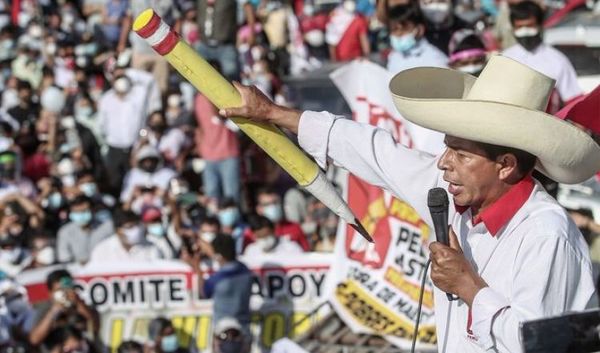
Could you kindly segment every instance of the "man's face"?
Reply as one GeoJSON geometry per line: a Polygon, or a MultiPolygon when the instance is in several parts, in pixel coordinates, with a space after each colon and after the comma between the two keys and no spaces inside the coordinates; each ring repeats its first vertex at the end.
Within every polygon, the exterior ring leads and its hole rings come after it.
{"type": "Polygon", "coordinates": [[[526,27],[533,28],[539,28],[536,18],[532,16],[526,19],[519,20],[515,20],[512,25],[513,25],[513,29],[515,30],[526,27]]]}
{"type": "Polygon", "coordinates": [[[453,195],[455,203],[460,206],[469,206],[480,208],[484,202],[492,197],[491,192],[500,182],[499,176],[500,164],[487,158],[483,150],[475,142],[447,135],[445,141],[447,148],[441,157],[438,163],[438,168],[444,171],[443,179],[450,183],[448,191],[453,195]]]}
{"type": "Polygon", "coordinates": [[[280,203],[280,199],[278,195],[276,194],[262,194],[258,196],[258,203],[257,208],[256,210],[259,215],[263,215],[264,208],[273,205],[279,205],[280,203]]]}
{"type": "MultiPolygon", "coordinates": [[[[419,28],[420,27],[415,24],[411,22],[410,22],[391,21],[389,25],[390,25],[390,35],[398,36],[402,36],[406,34],[413,33],[417,34],[419,28]]],[[[419,37],[419,35],[415,36],[419,37]]]]}

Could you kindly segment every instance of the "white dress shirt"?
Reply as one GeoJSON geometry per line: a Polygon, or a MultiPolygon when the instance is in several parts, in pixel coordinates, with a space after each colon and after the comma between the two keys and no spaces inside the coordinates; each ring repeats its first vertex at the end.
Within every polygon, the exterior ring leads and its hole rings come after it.
{"type": "Polygon", "coordinates": [[[277,237],[277,243],[274,248],[269,250],[265,250],[260,242],[255,242],[248,245],[244,252],[244,256],[250,257],[254,257],[271,254],[274,255],[286,255],[301,254],[305,252],[298,243],[292,241],[285,237],[277,237]]]}
{"type": "Polygon", "coordinates": [[[153,173],[149,173],[139,168],[133,168],[124,176],[123,187],[120,197],[121,202],[125,202],[129,201],[136,187],[153,186],[163,190],[167,189],[171,179],[177,176],[176,172],[170,168],[162,167],[153,173]]]}
{"type": "Polygon", "coordinates": [[[556,88],[562,101],[566,102],[584,93],[579,86],[576,73],[570,61],[566,56],[556,49],[543,43],[532,52],[528,51],[518,44],[517,44],[503,51],[504,56],[511,58],[555,80],[556,80],[556,88]]]}
{"type": "Polygon", "coordinates": [[[135,245],[128,250],[123,245],[119,238],[116,234],[98,243],[92,251],[90,258],[90,263],[112,262],[127,261],[149,261],[166,258],[164,255],[155,244],[144,239],[142,243],[135,245]]]}
{"type": "MultiPolygon", "coordinates": [[[[489,208],[486,218],[474,225],[470,210],[458,210],[451,206],[449,211],[452,228],[458,237],[465,256],[489,286],[479,291],[474,299],[471,310],[462,300],[448,302],[445,293],[434,287],[435,311],[439,352],[521,352],[519,328],[521,322],[586,308],[595,304],[595,292],[588,250],[583,237],[562,207],[531,179],[525,179],[489,208]]],[[[427,224],[432,225],[427,206],[427,192],[432,187],[448,187],[436,165],[438,158],[422,152],[408,149],[396,143],[387,131],[334,116],[328,113],[304,112],[299,122],[299,144],[316,159],[321,167],[325,167],[327,157],[369,183],[388,190],[414,207],[427,224]]]]}
{"type": "Polygon", "coordinates": [[[98,115],[100,130],[108,146],[118,148],[131,148],[138,138],[139,132],[144,125],[145,121],[145,112],[143,91],[133,86],[132,90],[123,98],[119,97],[113,89],[109,90],[100,98],[99,105],[98,115]]]}
{"type": "Polygon", "coordinates": [[[396,74],[405,70],[417,67],[426,67],[424,66],[447,68],[448,57],[436,47],[431,44],[424,38],[423,39],[418,40],[416,46],[408,51],[407,53],[401,53],[394,50],[389,54],[387,68],[391,73],[396,74]]]}

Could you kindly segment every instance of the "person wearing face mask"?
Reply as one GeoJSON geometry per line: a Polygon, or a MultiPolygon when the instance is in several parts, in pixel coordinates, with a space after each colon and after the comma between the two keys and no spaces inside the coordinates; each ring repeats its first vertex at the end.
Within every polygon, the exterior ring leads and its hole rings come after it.
{"type": "Polygon", "coordinates": [[[120,261],[150,261],[164,258],[165,256],[156,245],[147,240],[146,236],[146,232],[139,216],[130,211],[118,210],[114,217],[116,233],[99,243],[92,251],[90,259],[90,263],[102,263],[120,261]]]}
{"type": "Polygon", "coordinates": [[[461,18],[454,15],[454,6],[452,0],[419,0],[419,8],[425,20],[425,36],[429,42],[445,54],[449,54],[448,49],[449,42],[453,33],[469,26],[461,18]]]}
{"type": "Polygon", "coordinates": [[[248,257],[253,257],[265,255],[283,255],[304,253],[303,249],[296,243],[284,237],[279,237],[275,235],[273,223],[268,218],[261,216],[258,216],[250,218],[250,227],[255,237],[255,242],[247,246],[243,254],[248,257]]]}
{"type": "Polygon", "coordinates": [[[286,219],[284,213],[281,198],[272,188],[266,187],[259,190],[257,194],[257,199],[255,211],[258,215],[263,216],[270,220],[275,225],[274,234],[278,237],[284,237],[296,243],[305,251],[309,251],[310,247],[306,236],[298,223],[291,222],[286,219]]]}
{"type": "Polygon", "coordinates": [[[237,319],[230,317],[224,317],[216,323],[213,333],[213,337],[212,344],[214,353],[249,353],[251,349],[251,339],[242,329],[242,327],[237,319]]]}
{"type": "Polygon", "coordinates": [[[540,5],[533,1],[525,0],[510,7],[510,16],[514,37],[518,43],[504,51],[503,55],[530,67],[556,80],[555,91],[564,105],[584,94],[577,81],[575,69],[567,57],[555,48],[543,43],[543,31],[544,11],[540,5]]]}
{"type": "Polygon", "coordinates": [[[162,111],[155,111],[150,114],[148,118],[147,128],[145,130],[144,136],[140,137],[135,146],[134,151],[139,149],[142,146],[148,144],[158,149],[162,156],[166,165],[172,166],[177,158],[180,157],[180,153],[187,143],[187,137],[181,129],[171,126],[165,115],[162,111]]]}
{"type": "Polygon", "coordinates": [[[13,277],[23,271],[31,261],[31,256],[29,252],[16,237],[9,236],[4,238],[0,239],[0,271],[12,277],[13,277]]]}
{"type": "Polygon", "coordinates": [[[157,246],[165,256],[166,259],[170,259],[174,258],[181,244],[181,239],[176,234],[167,232],[167,228],[163,222],[162,213],[159,208],[150,206],[142,210],[141,217],[146,233],[146,239],[157,246]],[[174,239],[170,238],[173,236],[174,239]]]}
{"type": "Polygon", "coordinates": [[[250,333],[249,327],[251,318],[250,309],[250,300],[254,275],[244,264],[237,259],[235,247],[235,240],[230,236],[224,234],[220,234],[215,237],[211,244],[214,253],[213,258],[219,265],[219,270],[213,273],[209,278],[204,281],[201,274],[198,277],[200,282],[199,285],[202,290],[202,297],[209,299],[213,299],[213,323],[218,323],[223,317],[232,317],[238,320],[241,326],[241,330],[249,335],[250,333]]]}
{"type": "Polygon", "coordinates": [[[175,330],[171,321],[163,317],[158,317],[152,320],[151,320],[148,326],[148,336],[149,340],[146,346],[146,353],[184,353],[189,351],[180,347],[175,330]]]}
{"type": "Polygon", "coordinates": [[[168,189],[170,180],[176,176],[175,170],[162,166],[162,159],[158,150],[150,145],[143,145],[135,154],[135,167],[130,170],[126,175],[123,184],[123,189],[120,196],[121,203],[131,203],[143,188],[152,187],[157,188],[156,193],[163,193],[168,189]]]}
{"type": "Polygon", "coordinates": [[[68,222],[59,229],[57,235],[57,258],[59,262],[71,262],[86,263],[90,258],[93,249],[100,243],[111,236],[114,232],[114,228],[113,223],[110,219],[102,221],[95,219],[95,213],[92,208],[92,200],[88,197],[84,195],[80,195],[70,202],[69,209],[68,222]]]}
{"type": "Polygon", "coordinates": [[[32,122],[36,120],[40,111],[40,105],[33,101],[33,90],[32,86],[28,81],[22,80],[18,80],[17,83],[18,105],[15,106],[7,110],[7,113],[20,124],[24,124],[26,122],[32,122]]]}
{"type": "MultiPolygon", "coordinates": [[[[27,336],[31,330],[35,313],[29,302],[27,295],[27,290],[12,279],[6,278],[6,274],[1,274],[0,283],[0,345],[5,353],[12,348],[19,347],[19,343],[23,348],[23,343],[27,343],[27,336]]],[[[30,349],[32,347],[25,347],[30,349]]]]}
{"type": "Polygon", "coordinates": [[[29,344],[38,348],[41,344],[52,340],[53,331],[61,327],[65,327],[64,319],[78,317],[89,323],[91,329],[90,333],[92,337],[97,337],[99,330],[99,316],[97,311],[92,307],[87,305],[82,299],[76,288],[74,279],[70,273],[64,269],[59,269],[49,273],[46,279],[46,284],[50,300],[42,303],[36,307],[36,313],[35,322],[32,329],[29,334],[29,344]]]}
{"type": "Polygon", "coordinates": [[[370,53],[370,46],[368,38],[368,24],[365,18],[360,14],[356,12],[356,4],[355,0],[344,0],[338,8],[334,9],[326,26],[325,35],[325,40],[329,47],[330,59],[333,61],[349,61],[361,57],[368,57],[370,53]]]}
{"type": "Polygon", "coordinates": [[[98,122],[101,134],[106,142],[108,149],[105,157],[109,188],[112,195],[117,196],[121,189],[123,178],[129,167],[131,149],[138,138],[140,129],[142,129],[146,116],[146,94],[143,88],[134,86],[132,80],[127,76],[123,74],[114,78],[112,89],[103,94],[99,101],[98,108],[98,122]]]}
{"type": "Polygon", "coordinates": [[[29,248],[31,252],[31,262],[26,269],[32,269],[50,266],[56,263],[56,251],[53,240],[48,232],[41,230],[39,230],[30,237],[29,242],[29,248]]]}
{"type": "Polygon", "coordinates": [[[408,69],[422,66],[447,67],[448,59],[446,55],[433,45],[424,37],[425,31],[425,23],[418,9],[415,5],[399,5],[389,10],[388,16],[388,30],[390,34],[390,43],[392,50],[388,57],[387,68],[390,72],[395,73],[408,69]]]}
{"type": "Polygon", "coordinates": [[[242,251],[245,238],[249,231],[248,225],[244,222],[237,203],[232,198],[226,198],[221,201],[217,215],[223,233],[230,235],[236,240],[236,250],[239,255],[242,251]]]}
{"type": "Polygon", "coordinates": [[[449,67],[478,77],[487,61],[487,51],[484,44],[478,35],[473,30],[461,30],[454,33],[449,45],[450,58],[448,63],[449,67]]]}

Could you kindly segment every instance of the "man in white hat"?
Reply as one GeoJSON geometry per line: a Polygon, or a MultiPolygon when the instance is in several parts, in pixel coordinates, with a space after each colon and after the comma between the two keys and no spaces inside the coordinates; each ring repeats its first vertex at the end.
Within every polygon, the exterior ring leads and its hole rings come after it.
{"type": "Polygon", "coordinates": [[[600,148],[587,134],[570,124],[543,112],[554,84],[553,80],[508,58],[496,56],[491,59],[478,78],[454,70],[435,68],[417,68],[401,72],[392,79],[390,87],[396,107],[405,118],[421,126],[444,133],[447,147],[442,156],[434,156],[398,145],[389,133],[373,126],[358,123],[323,112],[301,112],[277,106],[267,100],[256,89],[237,86],[242,95],[243,107],[223,110],[224,117],[239,116],[274,123],[298,134],[300,145],[324,167],[329,159],[370,183],[385,188],[412,205],[428,224],[432,224],[426,203],[428,189],[435,187],[443,187],[452,195],[454,204],[450,206],[450,247],[434,242],[430,246],[439,352],[521,352],[519,328],[521,322],[589,307],[595,300],[595,292],[587,246],[578,229],[562,207],[530,176],[534,168],[562,183],[578,183],[587,179],[600,169],[600,148]],[[444,292],[455,294],[460,300],[448,301],[444,292]]]}

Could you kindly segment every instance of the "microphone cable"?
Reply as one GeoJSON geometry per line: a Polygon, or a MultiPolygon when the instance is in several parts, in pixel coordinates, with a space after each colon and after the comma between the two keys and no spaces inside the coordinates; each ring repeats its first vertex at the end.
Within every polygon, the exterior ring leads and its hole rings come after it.
{"type": "Polygon", "coordinates": [[[416,319],[414,332],[412,342],[411,353],[415,352],[416,343],[417,339],[419,326],[420,322],[422,307],[423,298],[424,294],[427,273],[432,260],[428,260],[426,264],[421,283],[419,299],[417,315],[417,319],[416,319]]]}

